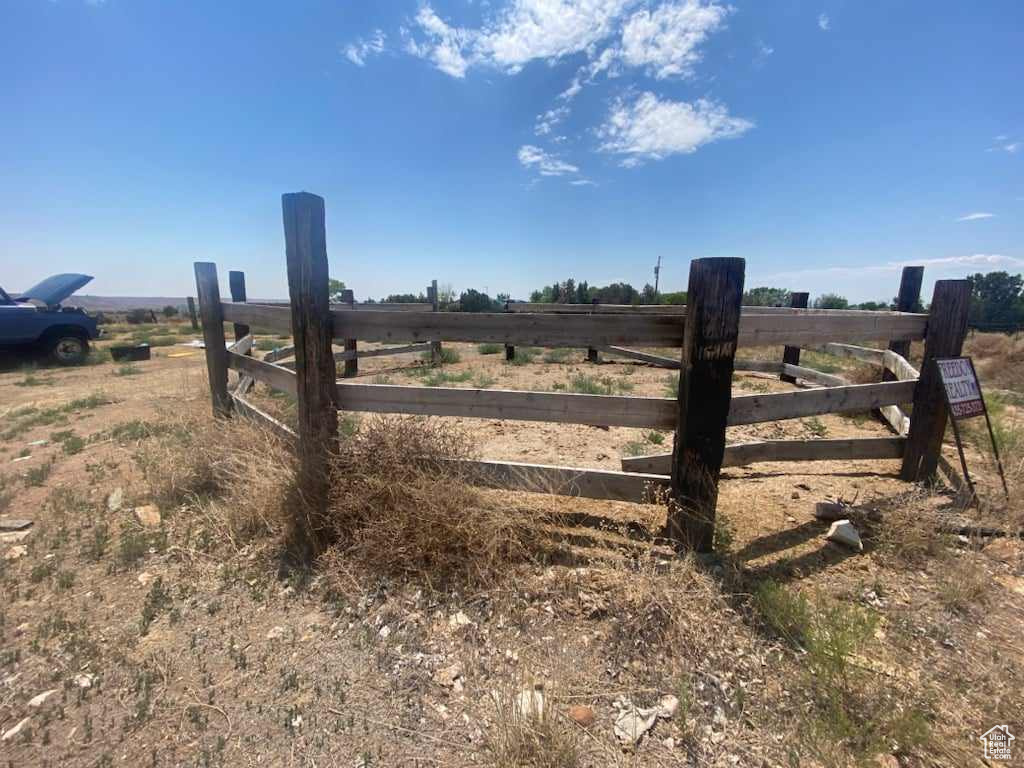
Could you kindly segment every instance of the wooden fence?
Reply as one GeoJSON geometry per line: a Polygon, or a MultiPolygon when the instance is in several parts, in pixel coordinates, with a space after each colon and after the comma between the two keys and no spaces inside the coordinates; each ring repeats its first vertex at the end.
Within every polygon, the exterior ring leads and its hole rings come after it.
{"type": "Polygon", "coordinates": [[[946,419],[940,387],[927,362],[933,357],[958,354],[966,330],[967,281],[939,281],[929,313],[815,310],[798,308],[741,308],[745,264],[742,259],[701,259],[691,262],[687,307],[647,308],[634,312],[569,308],[555,312],[451,313],[418,307],[389,312],[377,306],[329,305],[323,199],[305,192],[283,196],[290,305],[282,306],[221,301],[215,264],[197,263],[195,268],[213,407],[219,417],[236,412],[253,418],[296,444],[304,493],[313,505],[326,505],[326,461],[337,434],[337,411],[491,418],[674,430],[673,452],[622,460],[622,472],[497,461],[468,462],[469,474],[484,486],[641,502],[667,490],[668,510],[665,536],[681,547],[711,550],[720,468],[762,461],[903,458],[902,477],[919,481],[934,476],[946,419]],[[680,347],[678,397],[672,398],[366,384],[337,379],[336,362],[356,350],[333,351],[347,340],[393,343],[390,353],[434,348],[443,341],[605,349],[680,347]],[[770,441],[726,446],[726,426],[879,408],[896,433],[893,437],[838,440],[770,441]],[[765,363],[765,370],[814,385],[811,389],[733,397],[731,385],[737,347],[787,345],[785,360],[765,363]],[[876,363],[892,380],[856,385],[799,364],[799,350],[811,347],[876,363]],[[271,418],[245,399],[243,388],[228,392],[228,369],[297,397],[298,432],[271,418]],[[293,335],[294,348],[259,359],[251,355],[250,326],[293,335]],[[906,346],[923,338],[925,346],[922,376],[906,360],[906,346]],[[236,343],[226,347],[223,323],[234,323],[236,343]],[[870,349],[851,342],[889,341],[889,350],[870,349]],[[914,418],[910,420],[897,407],[912,402],[914,418]]]}

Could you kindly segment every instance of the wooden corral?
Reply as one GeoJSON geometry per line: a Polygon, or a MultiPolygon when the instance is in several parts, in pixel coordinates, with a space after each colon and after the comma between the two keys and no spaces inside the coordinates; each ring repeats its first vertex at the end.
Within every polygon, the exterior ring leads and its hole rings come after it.
{"type": "MultiPolygon", "coordinates": [[[[931,479],[938,463],[945,418],[930,359],[959,353],[966,329],[967,282],[939,281],[928,313],[805,309],[806,297],[796,293],[793,307],[740,307],[745,266],[742,259],[700,259],[691,263],[688,306],[641,306],[509,304],[505,313],[439,312],[435,282],[428,291],[429,305],[345,304],[329,304],[323,200],[313,194],[284,195],[290,305],[245,303],[244,280],[232,279],[232,303],[220,301],[215,264],[195,264],[214,412],[221,417],[235,412],[258,421],[295,444],[310,498],[326,504],[325,461],[336,437],[337,411],[476,417],[674,430],[673,452],[623,459],[620,471],[489,461],[467,464],[480,485],[636,502],[667,497],[669,509],[664,535],[680,548],[711,549],[720,468],[756,462],[828,459],[903,458],[902,477],[911,481],[931,479]],[[442,341],[504,344],[510,356],[516,345],[589,348],[679,370],[679,398],[643,397],[353,383],[336,377],[336,362],[355,363],[359,357],[429,350],[437,362],[442,341]],[[725,445],[726,426],[877,408],[896,434],[884,438],[778,441],[725,445]],[[297,434],[247,401],[242,386],[228,393],[228,368],[298,398],[297,434]],[[849,356],[876,365],[884,381],[857,385],[798,363],[801,348],[849,356]],[[788,392],[732,396],[732,371],[752,366],[803,386],[788,392]],[[296,346],[253,358],[247,326],[292,334],[296,346]],[[782,361],[742,365],[734,358],[738,347],[786,346],[782,361]],[[926,342],[922,375],[905,359],[910,341],[926,342]],[[681,348],[678,360],[632,348],[681,348]],[[396,344],[386,349],[357,352],[358,340],[396,344]],[[226,348],[222,323],[235,323],[235,344],[226,348]],[[864,340],[887,343],[888,350],[859,346],[864,340]],[[899,407],[913,403],[913,420],[899,407]]],[[[915,306],[919,299],[901,288],[900,305],[915,306]]]]}

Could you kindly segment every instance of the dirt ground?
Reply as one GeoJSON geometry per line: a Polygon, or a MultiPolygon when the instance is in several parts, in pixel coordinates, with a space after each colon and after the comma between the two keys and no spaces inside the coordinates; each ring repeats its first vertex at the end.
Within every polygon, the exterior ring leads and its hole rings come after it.
{"type": "MultiPolygon", "coordinates": [[[[369,573],[343,578],[323,565],[309,573],[283,572],[274,536],[235,536],[217,499],[168,505],[154,492],[153,473],[173,474],[182,454],[158,453],[210,414],[203,351],[163,345],[151,360],[126,366],[103,360],[75,369],[9,367],[0,374],[0,517],[33,521],[28,531],[0,532],[0,762],[12,766],[723,765],[986,765],[979,735],[999,723],[1024,734],[1024,584],[1020,541],[929,536],[936,513],[961,509],[951,491],[914,488],[898,480],[898,460],[765,463],[724,470],[719,504],[721,557],[711,563],[605,546],[589,532],[589,555],[511,564],[505,577],[486,584],[433,586],[369,573]],[[885,511],[884,523],[864,521],[865,549],[861,553],[829,543],[813,509],[823,500],[843,500],[885,511]],[[631,747],[615,736],[614,723],[629,706],[654,707],[668,695],[679,705],[631,747]],[[523,694],[544,698],[546,713],[534,720],[522,713],[523,694]]],[[[415,355],[361,360],[360,381],[444,385],[552,391],[593,385],[613,394],[665,396],[674,372],[610,357],[598,365],[585,363],[585,351],[545,352],[514,366],[471,345],[453,345],[460,359],[430,372],[415,355]]],[[[480,457],[618,470],[621,456],[672,450],[670,432],[476,419],[447,419],[470,435],[480,457]]],[[[869,414],[827,416],[729,429],[730,443],[752,439],[881,436],[890,433],[869,414]]],[[[661,507],[486,492],[497,503],[660,523],[661,507]]],[[[237,423],[229,439],[249,442],[261,461],[288,462],[257,430],[237,423]]],[[[781,391],[792,387],[766,374],[737,373],[736,393],[781,391]]],[[[986,496],[998,496],[988,455],[972,442],[967,453],[986,496]]],[[[287,420],[289,403],[261,390],[255,398],[287,420]]],[[[1018,431],[1017,411],[1009,408],[1007,429],[1018,431]]]]}

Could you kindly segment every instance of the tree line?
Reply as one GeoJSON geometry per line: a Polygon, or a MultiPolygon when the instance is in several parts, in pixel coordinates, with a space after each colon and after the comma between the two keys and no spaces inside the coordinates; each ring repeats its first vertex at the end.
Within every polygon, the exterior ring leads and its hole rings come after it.
{"type": "MultiPolygon", "coordinates": [[[[1001,271],[970,275],[967,279],[971,287],[970,325],[979,329],[1012,331],[1024,327],[1024,277],[1001,271]]],[[[638,290],[627,282],[614,282],[604,286],[590,285],[587,281],[571,278],[546,285],[530,293],[529,301],[538,303],[589,304],[593,303],[635,305],[685,305],[687,298],[685,291],[661,292],[648,283],[638,290]]],[[[492,298],[485,292],[470,288],[457,293],[448,283],[437,287],[440,308],[450,311],[479,312],[502,312],[510,295],[501,292],[492,298]]],[[[816,296],[810,306],[821,309],[895,310],[897,299],[853,303],[839,293],[830,292],[816,296]]],[[[791,306],[791,291],[783,287],[759,286],[744,291],[743,302],[744,306],[791,306]]],[[[421,293],[389,294],[381,301],[389,303],[428,303],[427,295],[421,293]]],[[[331,302],[338,302],[344,286],[343,282],[331,279],[331,302]]],[[[927,305],[920,300],[912,311],[925,312],[927,305]]]]}

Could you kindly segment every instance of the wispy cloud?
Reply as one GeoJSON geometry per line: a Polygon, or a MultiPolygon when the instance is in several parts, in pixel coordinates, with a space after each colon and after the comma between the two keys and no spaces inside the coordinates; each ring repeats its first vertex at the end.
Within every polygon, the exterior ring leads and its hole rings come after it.
{"type": "Polygon", "coordinates": [[[600,147],[603,151],[626,156],[621,163],[627,167],[634,167],[646,160],[659,159],[675,154],[695,152],[702,145],[721,139],[738,137],[755,126],[751,121],[730,116],[725,106],[703,98],[692,103],[661,100],[652,92],[645,92],[631,102],[620,100],[615,103],[606,121],[598,130],[598,135],[603,141],[600,147]]]}
{"type": "MultiPolygon", "coordinates": [[[[554,145],[564,132],[554,130],[570,117],[573,100],[588,86],[602,78],[610,81],[627,73],[644,74],[658,81],[693,77],[702,57],[702,46],[711,35],[723,27],[734,9],[722,0],[510,0],[481,7],[482,20],[465,27],[439,15],[427,0],[423,1],[414,17],[398,30],[404,52],[431,62],[440,71],[459,80],[477,68],[514,75],[533,61],[554,62],[575,54],[586,57],[564,89],[555,96],[551,108],[534,117],[533,130],[539,144],[554,145]]],[[[619,99],[612,113],[597,132],[600,150],[625,156],[620,163],[628,167],[676,154],[692,152],[708,142],[741,135],[754,126],[752,122],[730,116],[726,107],[707,98],[690,103],[664,100],[650,91],[626,103],[619,99]]],[[[567,164],[545,149],[531,144],[518,150],[519,161],[546,176],[567,164]]],[[[382,52],[385,40],[376,34],[367,40],[358,40],[345,49],[346,57],[363,67],[369,55],[382,52]]],[[[757,56],[763,61],[774,51],[760,42],[757,56]]],[[[631,93],[627,84],[619,93],[631,93]]]]}
{"type": "Polygon", "coordinates": [[[386,35],[382,30],[377,29],[368,39],[359,39],[343,48],[345,57],[354,64],[361,67],[365,66],[366,59],[373,55],[378,55],[384,51],[386,35]]]}
{"type": "Polygon", "coordinates": [[[1016,154],[1024,145],[1019,141],[1010,141],[1008,136],[1003,135],[994,137],[996,144],[988,148],[986,151],[989,152],[1003,151],[1012,154],[1016,154]]]}
{"type": "Polygon", "coordinates": [[[559,176],[578,173],[579,168],[534,145],[522,145],[518,151],[517,156],[520,163],[523,167],[537,170],[541,176],[559,176]]]}
{"type": "Polygon", "coordinates": [[[630,66],[645,68],[648,74],[658,79],[693,75],[693,67],[701,58],[699,48],[709,34],[719,28],[729,11],[728,7],[686,0],[682,2],[667,3],[651,11],[645,9],[633,14],[624,24],[621,37],[621,57],[624,63],[630,66]]]}
{"type": "Polygon", "coordinates": [[[830,28],[830,19],[827,14],[823,13],[818,15],[817,23],[819,27],[822,31],[828,31],[830,28]]]}
{"type": "Polygon", "coordinates": [[[981,220],[994,218],[995,214],[987,212],[973,212],[960,217],[955,220],[957,222],[963,222],[981,220]]]}

